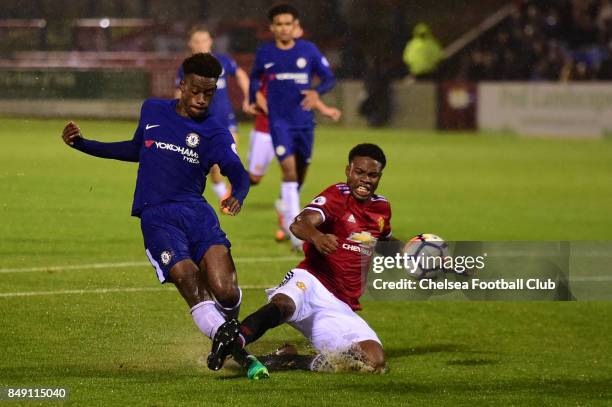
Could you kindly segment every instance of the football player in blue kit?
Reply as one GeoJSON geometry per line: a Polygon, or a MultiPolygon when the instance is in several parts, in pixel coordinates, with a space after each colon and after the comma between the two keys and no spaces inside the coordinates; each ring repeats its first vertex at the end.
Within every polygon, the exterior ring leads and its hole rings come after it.
{"type": "MultiPolygon", "coordinates": [[[[184,60],[183,65],[185,76],[181,83],[181,98],[172,100],[148,99],[142,105],[139,122],[132,140],[117,142],[100,142],[83,138],[79,126],[72,122],[65,126],[62,136],[64,142],[75,149],[94,156],[139,163],[132,210],[132,215],[140,218],[146,254],[154,268],[161,283],[172,282],[189,305],[193,320],[201,331],[213,341],[213,349],[217,349],[234,338],[238,331],[236,320],[241,302],[242,293],[237,283],[236,271],[230,251],[230,243],[220,226],[215,212],[202,196],[205,187],[206,175],[215,163],[232,184],[232,195],[221,202],[223,208],[231,215],[237,215],[249,190],[249,177],[236,152],[235,143],[228,129],[207,112],[222,70],[221,65],[211,54],[198,53],[184,60]]],[[[248,376],[255,379],[267,377],[267,370],[252,356],[243,353],[237,357],[248,370],[248,376]]],[[[220,365],[219,361],[211,360],[212,352],[208,360],[209,367],[220,365]]],[[[228,355],[221,352],[223,359],[228,355]]]]}
{"type": "MultiPolygon", "coordinates": [[[[286,4],[280,4],[271,8],[268,14],[270,29],[274,36],[274,41],[264,44],[257,50],[254,65],[250,75],[249,99],[252,104],[252,110],[256,109],[256,95],[262,82],[267,83],[267,104],[270,132],[276,156],[279,161],[282,172],[281,196],[284,225],[290,225],[300,211],[299,190],[304,180],[311,157],[313,143],[315,122],[312,110],[320,100],[319,95],[328,91],[335,85],[335,79],[327,60],[313,43],[302,39],[295,39],[294,34],[299,16],[295,8],[286,4]],[[315,88],[311,87],[313,75],[319,76],[320,82],[315,88]]],[[[301,250],[302,242],[288,231],[294,249],[301,250]]]]}

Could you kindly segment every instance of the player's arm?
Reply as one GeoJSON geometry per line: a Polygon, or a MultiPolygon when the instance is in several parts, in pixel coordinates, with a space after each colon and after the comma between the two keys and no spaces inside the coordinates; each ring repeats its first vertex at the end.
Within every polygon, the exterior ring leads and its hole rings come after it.
{"type": "Polygon", "coordinates": [[[142,140],[142,130],[140,126],[137,129],[133,139],[119,142],[100,142],[83,138],[80,127],[75,123],[71,121],[64,127],[62,138],[65,143],[73,148],[93,156],[124,161],[134,162],[138,162],[142,140]]]}
{"type": "Polygon", "coordinates": [[[302,107],[306,110],[312,110],[320,100],[320,96],[333,88],[335,84],[335,77],[329,66],[327,59],[320,53],[318,49],[314,48],[313,66],[313,70],[319,78],[320,82],[316,88],[302,91],[304,97],[302,101],[302,107]]]}
{"type": "Polygon", "coordinates": [[[324,234],[316,228],[324,222],[323,216],[317,211],[306,208],[295,218],[293,223],[290,226],[290,231],[297,237],[302,240],[312,243],[318,251],[324,254],[328,254],[333,252],[337,249],[338,245],[337,237],[332,234],[324,234]]]}
{"type": "Polygon", "coordinates": [[[315,108],[320,111],[323,115],[331,119],[336,122],[339,120],[342,114],[342,111],[335,107],[329,106],[324,103],[320,98],[316,104],[315,103],[315,108]]]}
{"type": "Polygon", "coordinates": [[[222,209],[228,214],[233,216],[239,213],[250,188],[250,178],[239,157],[236,150],[236,145],[231,135],[228,130],[226,133],[222,133],[214,137],[214,143],[211,149],[211,157],[214,163],[219,165],[222,175],[226,176],[229,180],[231,185],[231,196],[221,202],[222,209]]]}
{"type": "Polygon", "coordinates": [[[265,69],[261,57],[261,53],[258,49],[255,59],[249,78],[249,104],[254,105],[256,102],[256,94],[260,89],[260,81],[265,69]]]}
{"type": "Polygon", "coordinates": [[[235,75],[237,83],[242,93],[243,97],[242,108],[245,113],[250,113],[249,92],[249,78],[246,72],[241,68],[237,66],[235,75]]]}

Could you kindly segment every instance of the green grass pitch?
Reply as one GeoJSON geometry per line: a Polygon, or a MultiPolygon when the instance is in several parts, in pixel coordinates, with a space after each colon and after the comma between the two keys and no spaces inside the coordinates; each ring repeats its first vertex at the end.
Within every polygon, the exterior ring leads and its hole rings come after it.
{"type": "MultiPolygon", "coordinates": [[[[137,165],[93,158],[67,148],[59,139],[64,120],[0,119],[0,386],[37,386],[70,388],[69,405],[217,405],[222,407],[241,405],[469,405],[476,404],[527,405],[604,405],[612,403],[611,302],[395,302],[365,301],[363,315],[383,340],[390,370],[386,375],[342,374],[277,373],[267,382],[249,382],[233,369],[212,374],[201,362],[210,345],[197,330],[183,301],[173,287],[160,288],[152,268],[146,264],[138,220],[129,216],[137,165]],[[110,264],[114,267],[94,268],[90,265],[110,264]]],[[[313,162],[302,196],[303,204],[332,183],[343,180],[346,155],[353,144],[366,141],[379,143],[387,153],[389,163],[378,190],[392,202],[394,235],[405,238],[424,231],[438,234],[449,240],[612,240],[612,143],[608,140],[573,140],[529,139],[509,135],[439,134],[421,132],[321,127],[317,132],[313,162]]],[[[242,316],[256,309],[266,299],[260,287],[276,285],[300,257],[289,253],[288,246],[274,242],[275,218],[271,205],[279,190],[279,170],[275,164],[261,186],[252,189],[242,213],[236,218],[222,217],[222,223],[232,242],[241,285],[246,286],[242,316]]],[[[134,123],[79,121],[85,136],[109,141],[130,138],[134,123]]],[[[287,340],[308,351],[306,342],[288,326],[270,331],[253,349],[259,353],[269,352],[287,340]]],[[[248,128],[243,125],[240,151],[246,156],[248,128]]]]}

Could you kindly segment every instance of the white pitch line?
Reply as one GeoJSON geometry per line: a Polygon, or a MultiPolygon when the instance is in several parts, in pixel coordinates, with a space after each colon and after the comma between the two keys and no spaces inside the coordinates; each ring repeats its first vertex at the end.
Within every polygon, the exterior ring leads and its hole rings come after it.
{"type": "MultiPolygon", "coordinates": [[[[0,298],[22,297],[43,296],[82,294],[102,294],[128,292],[175,292],[175,290],[158,287],[135,287],[131,288],[111,288],[89,289],[62,290],[48,291],[11,292],[0,293],[0,298]]],[[[607,282],[612,281],[612,277],[606,276],[584,276],[579,278],[570,279],[570,282],[589,281],[600,281],[607,282]]],[[[241,285],[241,289],[266,289],[274,286],[274,284],[267,285],[241,285]]]]}
{"type": "MultiPolygon", "coordinates": [[[[6,268],[0,269],[0,274],[7,273],[47,272],[65,271],[91,269],[109,269],[118,268],[139,267],[150,266],[150,262],[117,262],[113,263],[102,263],[84,264],[57,266],[33,267],[27,268],[6,268]]],[[[255,257],[235,258],[234,263],[267,263],[285,261],[293,261],[298,262],[299,257],[292,257],[287,256],[283,257],[255,257]]]]}
{"type": "Polygon", "coordinates": [[[573,282],[607,282],[612,281],[612,276],[581,276],[573,277],[570,275],[569,279],[570,283],[573,282]]]}
{"type": "MultiPolygon", "coordinates": [[[[175,290],[156,287],[135,287],[133,288],[112,288],[90,289],[68,290],[44,291],[16,292],[0,293],[0,298],[19,297],[46,296],[53,295],[87,294],[101,294],[127,292],[176,292],[175,290]]],[[[268,285],[247,285],[239,286],[243,289],[265,289],[275,286],[272,284],[268,285]]]]}

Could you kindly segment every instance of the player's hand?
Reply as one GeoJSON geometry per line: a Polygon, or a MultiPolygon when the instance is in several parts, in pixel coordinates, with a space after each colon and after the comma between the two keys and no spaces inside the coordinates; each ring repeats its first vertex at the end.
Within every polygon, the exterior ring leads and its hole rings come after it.
{"type": "Polygon", "coordinates": [[[241,204],[235,197],[231,196],[222,201],[221,204],[221,208],[222,212],[228,215],[233,216],[237,215],[240,212],[241,208],[241,204]]]}
{"type": "Polygon", "coordinates": [[[337,122],[340,118],[342,116],[342,112],[338,109],[334,107],[329,107],[329,108],[322,110],[321,111],[322,114],[327,117],[331,119],[335,122],[337,122]]]}
{"type": "Polygon", "coordinates": [[[244,99],[242,104],[242,108],[243,112],[248,114],[251,115],[256,115],[257,113],[257,109],[255,104],[250,104],[248,100],[249,99],[244,99]]]}
{"type": "Polygon", "coordinates": [[[73,145],[76,139],[82,138],[81,131],[78,125],[71,121],[63,128],[62,138],[64,142],[68,145],[73,145]]]}
{"type": "Polygon", "coordinates": [[[323,254],[327,255],[333,252],[337,249],[338,245],[337,237],[332,234],[320,234],[312,239],[312,242],[316,249],[323,254]]]}
{"type": "Polygon", "coordinates": [[[314,90],[304,90],[300,92],[304,95],[303,101],[302,99],[301,105],[303,109],[309,111],[313,109],[318,103],[320,99],[319,96],[318,92],[314,90]]]}

